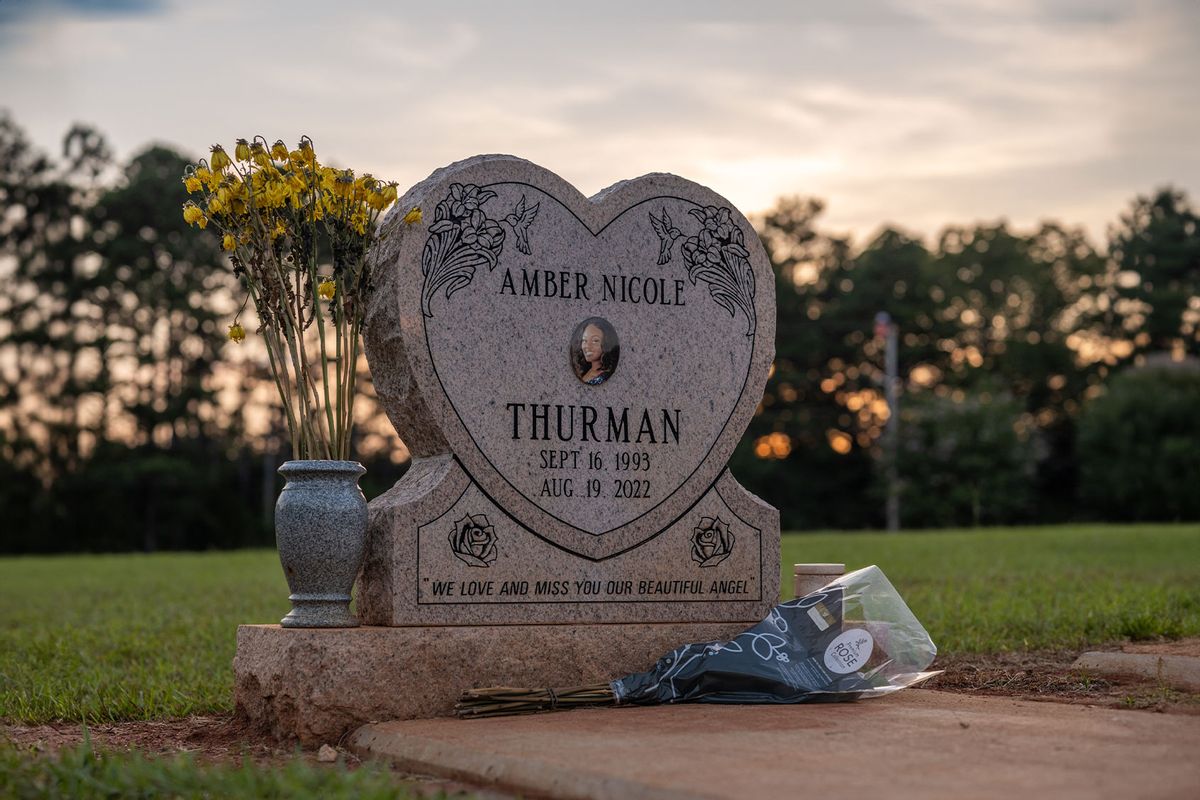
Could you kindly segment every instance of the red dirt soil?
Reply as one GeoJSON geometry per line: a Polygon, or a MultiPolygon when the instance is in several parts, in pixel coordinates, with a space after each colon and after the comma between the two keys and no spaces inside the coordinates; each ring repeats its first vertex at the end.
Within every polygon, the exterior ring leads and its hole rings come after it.
{"type": "MultiPolygon", "coordinates": [[[[1116,708],[1150,710],[1167,713],[1200,714],[1200,694],[1178,691],[1152,680],[1134,676],[1100,677],[1072,667],[1079,652],[1060,650],[976,655],[941,656],[934,666],[946,671],[926,684],[928,688],[960,693],[1066,703],[1078,703],[1116,708]]],[[[1173,642],[1137,643],[1108,649],[1139,653],[1200,656],[1200,638],[1173,642]]]]}

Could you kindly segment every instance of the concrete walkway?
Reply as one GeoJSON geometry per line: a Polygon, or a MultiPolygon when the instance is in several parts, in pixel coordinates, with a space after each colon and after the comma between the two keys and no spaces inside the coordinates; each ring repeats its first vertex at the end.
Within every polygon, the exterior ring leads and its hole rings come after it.
{"type": "Polygon", "coordinates": [[[443,718],[366,725],[351,736],[350,745],[360,756],[386,758],[402,769],[528,795],[561,798],[807,797],[828,798],[1084,798],[1200,798],[1200,717],[962,695],[928,690],[908,690],[891,697],[849,704],[792,706],[679,706],[583,710],[471,721],[443,718]]]}
{"type": "Polygon", "coordinates": [[[1134,676],[1153,680],[1158,683],[1189,692],[1200,692],[1200,639],[1193,638],[1172,642],[1130,644],[1123,647],[1121,651],[1092,651],[1083,653],[1073,664],[1073,669],[1113,676],[1134,676]]]}

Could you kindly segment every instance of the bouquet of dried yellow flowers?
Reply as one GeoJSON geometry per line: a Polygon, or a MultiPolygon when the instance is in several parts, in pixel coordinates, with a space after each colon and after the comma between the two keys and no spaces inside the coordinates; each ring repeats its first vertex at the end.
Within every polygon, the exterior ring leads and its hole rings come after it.
{"type": "MultiPolygon", "coordinates": [[[[213,227],[248,293],[227,335],[239,343],[247,336],[240,319],[248,301],[253,301],[275,384],[285,410],[294,459],[349,459],[361,330],[368,292],[372,284],[368,251],[378,235],[376,223],[381,213],[397,199],[396,184],[324,165],[317,159],[311,140],[304,136],[295,149],[259,138],[238,140],[232,158],[220,144],[213,147],[209,157],[187,167],[182,181],[192,198],[183,207],[183,217],[191,226],[213,227]]],[[[420,210],[414,207],[404,219],[409,223],[420,221],[420,210]]]]}

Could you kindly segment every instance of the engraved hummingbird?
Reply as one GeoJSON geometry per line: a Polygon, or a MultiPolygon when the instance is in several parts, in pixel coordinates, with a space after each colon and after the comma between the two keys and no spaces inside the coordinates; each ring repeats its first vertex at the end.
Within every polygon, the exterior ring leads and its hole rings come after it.
{"type": "Polygon", "coordinates": [[[676,239],[680,238],[682,234],[674,225],[664,206],[661,212],[661,218],[656,218],[651,211],[649,215],[653,227],[660,239],[660,251],[657,264],[662,265],[668,263],[671,259],[671,250],[676,239]]]}
{"type": "Polygon", "coordinates": [[[517,249],[524,254],[530,254],[530,248],[528,240],[528,229],[539,209],[540,203],[536,203],[530,207],[526,208],[526,197],[522,195],[513,212],[506,216],[505,220],[513,229],[515,236],[517,249]]]}

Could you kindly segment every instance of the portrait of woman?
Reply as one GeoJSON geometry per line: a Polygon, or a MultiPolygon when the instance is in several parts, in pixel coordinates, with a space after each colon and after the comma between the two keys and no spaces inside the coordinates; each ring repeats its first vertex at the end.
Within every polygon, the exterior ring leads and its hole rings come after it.
{"type": "Polygon", "coordinates": [[[583,383],[590,385],[600,385],[611,377],[617,366],[619,358],[619,341],[614,328],[607,320],[599,317],[590,317],[577,325],[574,330],[569,347],[570,359],[576,375],[583,383]]]}

